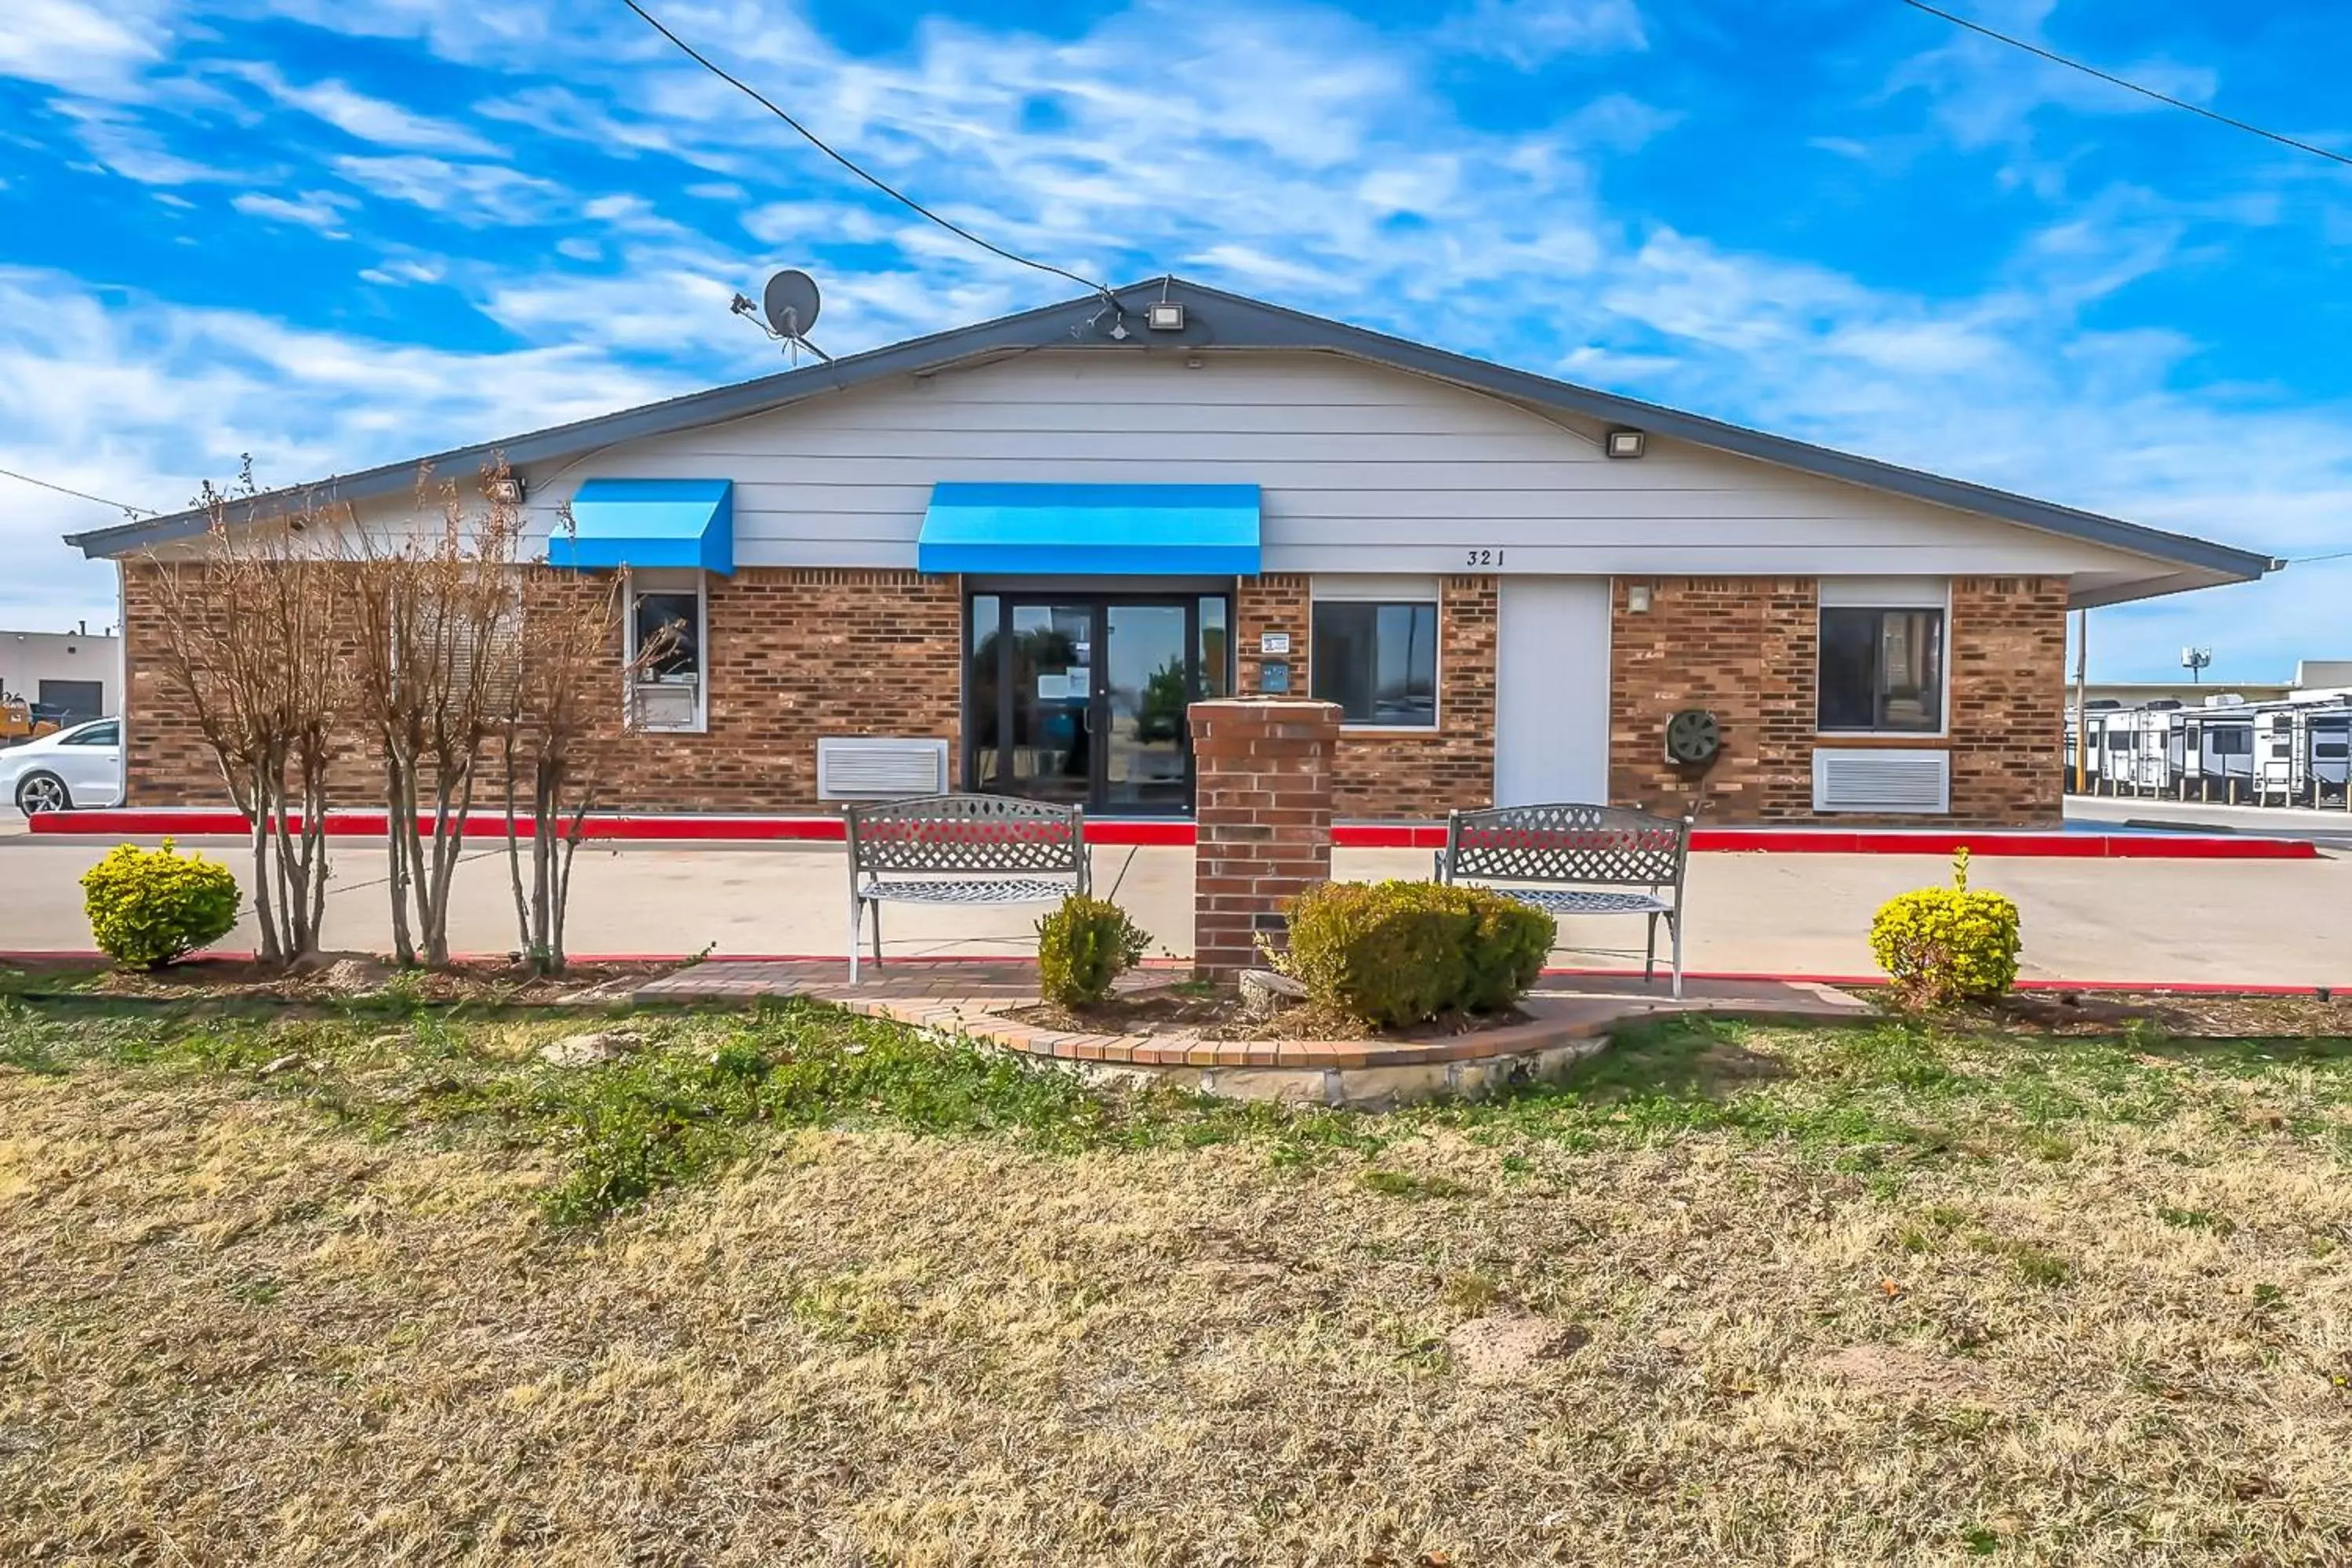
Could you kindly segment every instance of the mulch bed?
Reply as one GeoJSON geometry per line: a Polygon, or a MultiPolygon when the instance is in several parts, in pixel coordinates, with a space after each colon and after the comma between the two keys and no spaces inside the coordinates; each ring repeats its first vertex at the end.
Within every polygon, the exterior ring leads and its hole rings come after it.
{"type": "Polygon", "coordinates": [[[1115,994],[1102,1004],[1078,1010],[1046,1001],[1007,1011],[1003,1016],[1037,1026],[1068,1032],[1209,1040],[1350,1040],[1419,1041],[1441,1039],[1526,1023],[1529,1016],[1517,1010],[1485,1015],[1453,1013],[1403,1029],[1379,1029],[1350,1016],[1306,1004],[1286,1008],[1270,1019],[1250,1015],[1235,988],[1221,986],[1213,990],[1188,985],[1115,994]]]}
{"type": "Polygon", "coordinates": [[[2039,990],[2015,993],[1997,1005],[1959,1009],[1937,1016],[1948,1023],[2063,1037],[2098,1037],[2149,1030],[2184,1037],[2225,1038],[2299,1037],[2352,1037],[2352,998],[2172,993],[2161,991],[2088,992],[2039,990]]]}
{"type": "MultiPolygon", "coordinates": [[[[574,964],[559,976],[538,976],[520,964],[469,963],[441,969],[401,971],[373,954],[323,954],[321,961],[294,973],[250,960],[196,958],[152,971],[106,970],[93,975],[79,968],[58,973],[58,994],[151,1000],[226,1001],[265,1000],[315,1005],[378,994],[392,987],[420,1004],[445,1005],[464,1002],[532,1005],[623,1002],[637,985],[673,970],[674,964],[574,964]]],[[[43,968],[24,964],[21,971],[37,982],[43,968]]]]}

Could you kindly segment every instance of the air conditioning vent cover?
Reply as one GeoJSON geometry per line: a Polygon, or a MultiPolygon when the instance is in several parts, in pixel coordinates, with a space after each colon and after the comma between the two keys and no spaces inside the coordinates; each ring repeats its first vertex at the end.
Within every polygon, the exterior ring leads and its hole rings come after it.
{"type": "Polygon", "coordinates": [[[948,785],[948,742],[940,739],[871,737],[820,737],[817,747],[817,794],[822,799],[893,799],[946,792],[948,785]]]}
{"type": "Polygon", "coordinates": [[[1945,814],[1949,810],[1949,756],[1942,750],[1849,749],[1817,749],[1813,753],[1813,808],[1818,812],[1945,814]]]}

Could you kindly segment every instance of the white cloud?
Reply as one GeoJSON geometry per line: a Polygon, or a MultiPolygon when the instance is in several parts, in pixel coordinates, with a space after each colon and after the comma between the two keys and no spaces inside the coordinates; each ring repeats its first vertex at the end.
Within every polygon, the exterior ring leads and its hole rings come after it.
{"type": "Polygon", "coordinates": [[[362,270],[359,275],[363,280],[392,286],[438,282],[446,276],[446,265],[437,260],[425,260],[413,258],[386,258],[375,267],[362,270]]]}
{"type": "Polygon", "coordinates": [[[312,228],[331,238],[349,237],[341,226],[345,210],[355,205],[351,198],[327,192],[305,191],[293,200],[260,193],[244,193],[234,198],[231,205],[239,212],[266,220],[295,224],[312,228]]]}
{"type": "Polygon", "coordinates": [[[593,262],[604,257],[604,248],[595,241],[583,237],[568,237],[557,241],[555,248],[559,253],[574,259],[593,262]]]}
{"type": "MultiPolygon", "coordinates": [[[[56,272],[0,267],[0,465],[152,509],[184,506],[204,478],[226,479],[248,450],[264,483],[297,483],[458,444],[572,420],[689,389],[686,379],[625,368],[594,350],[565,345],[486,353],[447,351],[298,329],[253,311],[188,308],[150,296],[101,292],[56,272]]],[[[0,584],[0,624],[45,624],[78,616],[112,618],[112,571],[84,563],[58,538],[121,521],[103,508],[11,484],[0,491],[0,552],[12,564],[0,584]]]]}
{"type": "Polygon", "coordinates": [[[257,172],[247,168],[229,168],[184,156],[173,151],[162,132],[131,112],[114,105],[85,100],[68,100],[56,105],[75,126],[76,133],[100,164],[126,178],[144,184],[169,186],[223,182],[250,183],[257,172]]]}
{"type": "Polygon", "coordinates": [[[274,67],[263,62],[247,62],[226,68],[231,74],[257,87],[274,100],[310,114],[356,139],[381,145],[414,151],[452,153],[475,156],[495,156],[499,150],[478,134],[461,125],[412,112],[399,105],[363,93],[331,78],[302,87],[289,81],[274,67]]]}
{"type": "Polygon", "coordinates": [[[9,0],[5,25],[0,25],[0,76],[31,80],[75,93],[110,95],[125,92],[142,69],[164,58],[171,37],[164,20],[170,6],[163,0],[115,0],[103,5],[84,0],[9,0]]]}
{"type": "Polygon", "coordinates": [[[1457,52],[1499,58],[1522,69],[1533,69],[1563,56],[1646,49],[1648,41],[1640,13],[1633,0],[1475,0],[1468,8],[1449,19],[1440,31],[1441,43],[1457,52]]]}
{"type": "Polygon", "coordinates": [[[500,164],[451,162],[420,155],[374,156],[346,155],[331,159],[331,167],[345,179],[383,197],[408,203],[469,226],[532,226],[549,223],[571,209],[571,200],[562,185],[500,164]]]}

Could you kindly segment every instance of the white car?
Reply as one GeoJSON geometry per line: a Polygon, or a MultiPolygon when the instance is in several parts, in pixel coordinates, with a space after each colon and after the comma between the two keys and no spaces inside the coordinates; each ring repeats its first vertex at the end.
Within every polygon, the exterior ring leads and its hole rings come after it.
{"type": "Polygon", "coordinates": [[[121,756],[120,720],[105,719],[84,723],[0,752],[0,798],[10,800],[25,814],[118,805],[121,794],[121,756]]]}

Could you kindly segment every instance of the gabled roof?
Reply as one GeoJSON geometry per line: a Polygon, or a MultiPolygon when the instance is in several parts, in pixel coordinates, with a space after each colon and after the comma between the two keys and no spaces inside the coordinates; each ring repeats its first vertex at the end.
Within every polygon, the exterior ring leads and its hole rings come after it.
{"type": "MultiPolygon", "coordinates": [[[[754,415],[882,380],[1031,349],[1156,345],[1334,353],[1455,384],[1535,407],[1622,426],[2132,552],[2176,566],[2179,582],[2163,575],[2122,597],[2260,577],[2279,563],[2267,556],[1781,437],[1510,368],[1178,279],[1142,282],[1116,291],[1117,310],[1100,296],[1087,296],[816,364],[531,433],[392,463],[258,498],[258,508],[315,492],[350,502],[411,490],[420,463],[459,473],[499,453],[517,468],[571,458],[614,444],[754,415]],[[1146,331],[1144,309],[1163,298],[1184,304],[1187,322],[1181,333],[1146,331]]],[[[111,557],[200,535],[209,520],[194,510],[68,536],[89,557],[111,557]]]]}

